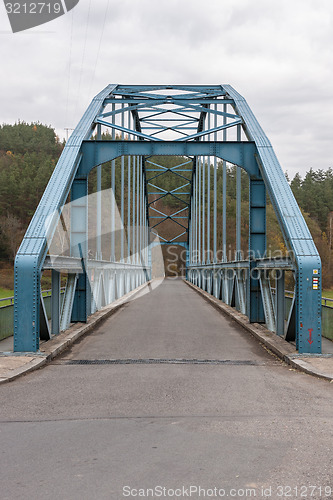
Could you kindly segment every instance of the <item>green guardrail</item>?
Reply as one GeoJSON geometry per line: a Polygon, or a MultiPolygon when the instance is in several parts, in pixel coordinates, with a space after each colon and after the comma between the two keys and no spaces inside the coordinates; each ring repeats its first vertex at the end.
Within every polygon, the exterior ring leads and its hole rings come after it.
{"type": "MultiPolygon", "coordinates": [[[[4,339],[13,335],[14,329],[14,297],[7,297],[9,298],[0,299],[0,337],[0,341],[4,339]],[[3,303],[7,304],[1,307],[1,305],[3,303]]],[[[51,290],[42,291],[43,295],[43,299],[47,315],[49,320],[51,319],[51,290]]],[[[63,297],[64,287],[61,292],[61,302],[63,297]]]]}
{"type": "MultiPolygon", "coordinates": [[[[322,336],[328,339],[333,340],[333,307],[326,305],[322,305],[322,336]]],[[[287,292],[285,299],[285,318],[287,321],[293,297],[293,292],[287,292]]],[[[332,301],[332,299],[327,299],[323,298],[323,301],[332,301]]]]}
{"type": "Polygon", "coordinates": [[[13,305],[5,305],[7,306],[2,306],[0,309],[0,340],[2,340],[8,337],[13,335],[14,324],[13,309],[13,305]]]}

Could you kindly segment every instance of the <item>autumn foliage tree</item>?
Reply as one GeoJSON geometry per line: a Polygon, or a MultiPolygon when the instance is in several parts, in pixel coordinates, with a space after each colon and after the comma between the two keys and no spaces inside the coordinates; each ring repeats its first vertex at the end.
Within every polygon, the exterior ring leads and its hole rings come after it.
{"type": "Polygon", "coordinates": [[[52,128],[38,123],[29,124],[22,122],[12,125],[0,125],[0,216],[1,238],[0,258],[8,257],[13,258],[24,232],[37,206],[63,147],[52,128]]]}

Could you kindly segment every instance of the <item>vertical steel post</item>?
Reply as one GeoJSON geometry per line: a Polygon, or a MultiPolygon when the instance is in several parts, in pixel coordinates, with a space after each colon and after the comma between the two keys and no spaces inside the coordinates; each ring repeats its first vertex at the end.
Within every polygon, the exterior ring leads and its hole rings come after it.
{"type": "MultiPolygon", "coordinates": [[[[127,233],[128,259],[128,263],[132,263],[131,254],[131,156],[128,156],[127,181],[127,233]]],[[[131,112],[129,111],[127,115],[128,126],[128,130],[132,129],[131,128],[131,112]]],[[[131,271],[127,271],[128,274],[127,279],[130,284],[131,271]]],[[[131,136],[129,135],[127,140],[131,140],[131,136]]],[[[129,291],[130,286],[129,284],[128,291],[129,291]]]]}
{"type": "Polygon", "coordinates": [[[131,158],[132,157],[128,156],[128,168],[127,189],[127,237],[128,257],[128,262],[131,263],[131,158]]]}
{"type": "MultiPolygon", "coordinates": [[[[149,262],[150,244],[150,232],[148,216],[147,215],[146,222],[146,262],[149,268],[149,262]]],[[[146,214],[148,210],[148,200],[146,197],[146,214]]],[[[149,273],[149,279],[153,278],[152,277],[152,271],[150,268],[149,273]]]]}
{"type": "MultiPolygon", "coordinates": [[[[102,260],[101,240],[102,228],[102,202],[101,198],[102,184],[102,169],[101,165],[97,165],[97,182],[96,191],[97,191],[96,198],[96,205],[97,203],[96,212],[96,259],[98,260],[102,260]]],[[[101,135],[101,126],[99,123],[97,126],[97,140],[101,140],[102,136],[101,135]]]]}
{"type": "MultiPolygon", "coordinates": [[[[217,159],[215,155],[214,157],[214,169],[213,186],[214,192],[213,207],[214,205],[213,212],[213,223],[214,227],[213,242],[213,263],[217,263],[217,159]]],[[[218,127],[217,126],[217,114],[215,114],[214,117],[214,128],[218,127]]],[[[215,132],[214,135],[214,140],[216,143],[217,139],[217,132],[215,132]]],[[[214,105],[214,110],[217,111],[217,105],[214,105]]]]}
{"type": "MultiPolygon", "coordinates": [[[[143,166],[142,157],[140,157],[140,262],[141,266],[144,266],[143,243],[143,190],[143,166]]],[[[142,269],[141,274],[141,285],[143,282],[144,276],[144,272],[142,269]]]]}
{"type": "Polygon", "coordinates": [[[135,198],[136,190],[136,156],[133,156],[132,169],[132,264],[136,263],[136,249],[135,245],[136,239],[135,230],[136,212],[135,208],[136,208],[135,198]]]}
{"type": "Polygon", "coordinates": [[[55,335],[60,334],[60,272],[56,271],[57,270],[52,270],[52,282],[51,305],[51,319],[52,317],[51,326],[51,333],[55,335]]]}
{"type": "Polygon", "coordinates": [[[191,209],[191,241],[191,250],[190,259],[192,265],[194,261],[194,254],[193,256],[194,248],[195,228],[195,192],[194,188],[195,184],[195,172],[193,173],[192,182],[192,188],[191,209]]]}
{"type": "Polygon", "coordinates": [[[192,257],[191,259],[192,241],[191,220],[192,220],[193,213],[192,194],[190,196],[190,207],[188,211],[188,234],[189,252],[189,262],[191,265],[192,257]]]}
{"type": "MultiPolygon", "coordinates": [[[[147,267],[147,221],[148,223],[147,216],[147,204],[146,195],[147,191],[146,184],[146,180],[145,163],[143,159],[143,169],[142,173],[143,179],[143,248],[144,264],[146,269],[147,267]]],[[[148,269],[146,272],[146,280],[149,280],[148,269]]]]}
{"type": "Polygon", "coordinates": [[[276,283],[276,293],[275,297],[276,301],[275,307],[276,321],[276,333],[280,336],[284,336],[285,309],[285,270],[277,270],[276,283]]]}
{"type": "Polygon", "coordinates": [[[248,298],[247,303],[248,309],[247,314],[249,318],[250,322],[264,323],[265,321],[259,278],[259,271],[254,270],[256,263],[256,259],[264,257],[266,250],[266,189],[263,180],[253,180],[249,178],[249,203],[250,207],[249,220],[249,246],[250,268],[250,274],[248,282],[248,298]]]}
{"type": "MultiPolygon", "coordinates": [[[[227,161],[223,160],[223,190],[222,194],[223,198],[222,203],[223,218],[222,223],[222,237],[223,257],[223,261],[227,261],[227,246],[226,223],[227,225],[226,218],[226,210],[227,188],[227,175],[226,162],[227,161]]],[[[223,129],[223,141],[227,141],[227,129],[223,129]]],[[[223,117],[223,122],[224,126],[227,122],[227,118],[225,114],[223,117]]],[[[223,112],[226,113],[227,111],[227,106],[225,103],[223,106],[223,112]]]]}
{"type": "Polygon", "coordinates": [[[71,256],[81,258],[83,269],[77,280],[73,305],[71,321],[75,322],[86,322],[90,305],[91,295],[90,288],[85,266],[86,266],[88,251],[88,208],[87,204],[88,188],[88,176],[76,177],[73,182],[71,190],[71,256]]]}
{"type": "Polygon", "coordinates": [[[195,160],[196,164],[195,165],[196,172],[195,181],[195,209],[196,213],[195,228],[196,226],[195,235],[195,248],[196,252],[195,257],[195,262],[198,263],[199,259],[198,253],[199,249],[199,223],[198,202],[198,159],[196,156],[195,160]]]}
{"type": "MultiPolygon", "coordinates": [[[[241,260],[241,167],[237,166],[236,169],[236,260],[241,260]]],[[[237,141],[240,142],[241,140],[241,125],[237,125],[237,141]]]]}
{"type": "MultiPolygon", "coordinates": [[[[120,259],[123,263],[124,259],[124,235],[125,237],[124,231],[125,219],[124,221],[125,216],[124,201],[124,178],[125,162],[125,158],[122,154],[121,159],[121,252],[120,259]]],[[[122,127],[124,127],[125,122],[124,105],[123,103],[122,106],[122,110],[123,108],[121,120],[122,127]]],[[[124,132],[122,132],[121,137],[123,141],[124,139],[124,132]]]]}
{"type": "Polygon", "coordinates": [[[202,262],[201,241],[201,219],[202,215],[201,208],[201,200],[202,196],[201,191],[201,158],[199,158],[197,163],[198,173],[198,217],[199,221],[198,226],[198,260],[201,265],[202,262]]]}
{"type": "Polygon", "coordinates": [[[192,262],[195,263],[196,262],[197,242],[197,207],[196,203],[197,195],[197,188],[196,190],[197,182],[196,161],[194,160],[193,164],[193,168],[195,169],[193,181],[193,197],[194,211],[192,223],[193,233],[193,240],[192,251],[193,253],[192,258],[192,262]]]}
{"type": "MultiPolygon", "coordinates": [[[[214,155],[213,166],[213,264],[217,264],[217,159],[214,155]]],[[[212,277],[213,277],[212,292],[215,297],[218,297],[218,284],[219,274],[214,267],[212,277]]],[[[215,113],[214,116],[214,128],[217,128],[217,106],[215,103],[214,108],[215,113]]],[[[218,141],[217,140],[217,132],[214,132],[214,142],[218,141]]]]}
{"type": "MultiPolygon", "coordinates": [[[[144,262],[143,247],[144,249],[143,240],[144,236],[143,229],[143,176],[142,161],[142,157],[140,157],[140,165],[141,163],[140,172],[141,185],[140,194],[140,262],[142,266],[144,266],[144,262]]],[[[144,272],[142,269],[141,274],[142,278],[141,279],[141,283],[143,283],[144,276],[144,272]]]]}
{"type": "Polygon", "coordinates": [[[211,210],[210,203],[210,157],[208,157],[207,174],[207,263],[211,263],[210,254],[210,208],[211,210]]]}
{"type": "MultiPolygon", "coordinates": [[[[207,255],[206,262],[209,264],[211,260],[210,257],[210,156],[208,156],[207,159],[207,255]]],[[[212,128],[211,127],[211,120],[210,113],[208,113],[208,129],[212,128]]],[[[208,140],[209,138],[210,141],[211,137],[209,133],[208,140]]]]}
{"type": "Polygon", "coordinates": [[[141,157],[137,156],[137,169],[136,174],[137,172],[136,189],[136,264],[139,264],[139,212],[139,206],[140,186],[140,158],[141,157]]]}
{"type": "MultiPolygon", "coordinates": [[[[146,192],[145,183],[145,171],[144,174],[144,216],[143,214],[144,220],[144,259],[145,267],[147,267],[148,261],[147,249],[148,245],[148,229],[147,208],[146,192]]],[[[149,272],[147,269],[147,280],[149,280],[149,272]]]]}
{"type": "MultiPolygon", "coordinates": [[[[116,207],[115,200],[115,160],[112,160],[111,165],[111,257],[110,259],[113,263],[115,260],[115,211],[116,207]]],[[[116,129],[112,128],[112,140],[115,140],[115,130],[116,129]]],[[[115,115],[112,115],[112,123],[115,124],[115,115]]],[[[115,104],[112,104],[112,111],[115,112],[115,104]]]]}
{"type": "Polygon", "coordinates": [[[206,262],[206,249],[205,245],[206,235],[205,233],[206,229],[206,223],[205,202],[206,204],[205,197],[205,189],[206,185],[205,180],[205,173],[206,169],[205,162],[205,157],[203,157],[202,170],[202,263],[205,264],[206,262]]]}

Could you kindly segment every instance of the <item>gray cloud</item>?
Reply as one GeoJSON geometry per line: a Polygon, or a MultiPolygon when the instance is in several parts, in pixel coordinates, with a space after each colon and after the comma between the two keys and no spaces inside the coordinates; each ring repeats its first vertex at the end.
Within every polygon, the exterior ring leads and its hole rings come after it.
{"type": "Polygon", "coordinates": [[[0,9],[0,50],[2,65],[0,122],[13,122],[19,119],[29,121],[38,120],[56,127],[60,134],[64,134],[64,127],[74,127],[95,93],[109,83],[213,83],[230,83],[246,98],[273,144],[283,168],[293,175],[297,170],[303,173],[310,168],[327,168],[333,165],[331,150],[333,103],[332,73],[333,29],[333,4],[328,0],[315,3],[311,0],[206,0],[124,0],[120,2],[109,0],[108,14],[105,19],[107,0],[92,0],[88,24],[89,0],[80,0],[79,4],[68,14],[42,27],[12,35],[4,8],[0,9]]]}

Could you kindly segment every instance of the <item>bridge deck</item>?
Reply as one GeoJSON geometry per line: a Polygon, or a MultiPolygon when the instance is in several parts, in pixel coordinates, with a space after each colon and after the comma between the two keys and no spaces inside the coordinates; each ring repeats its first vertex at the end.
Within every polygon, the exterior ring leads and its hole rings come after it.
{"type": "MultiPolygon", "coordinates": [[[[327,485],[331,476],[330,453],[327,437],[331,435],[333,395],[328,383],[293,371],[266,351],[244,331],[216,311],[194,291],[178,280],[165,280],[161,285],[135,299],[50,365],[10,384],[0,386],[0,446],[3,456],[0,478],[2,499],[23,498],[122,499],[125,484],[135,488],[145,488],[160,485],[172,488],[193,485],[204,487],[238,488],[255,487],[259,498],[261,485],[272,486],[275,491],[278,485],[327,485]],[[138,365],[136,360],[152,358],[171,360],[182,358],[189,360],[183,364],[146,362],[138,365]],[[220,364],[194,364],[193,359],[220,360],[220,364]],[[128,360],[126,364],[113,364],[113,359],[128,360]]],[[[315,493],[311,498],[323,498],[315,493]]]]}
{"type": "Polygon", "coordinates": [[[120,311],[104,323],[92,334],[82,340],[80,344],[75,346],[71,354],[66,354],[66,359],[134,358],[178,358],[191,359],[195,358],[206,359],[254,360],[271,359],[251,336],[244,331],[240,330],[234,322],[218,313],[196,293],[191,290],[181,279],[166,279],[163,281],[153,282],[153,293],[149,293],[148,288],[141,292],[139,297],[125,305],[125,311],[120,311]]]}

